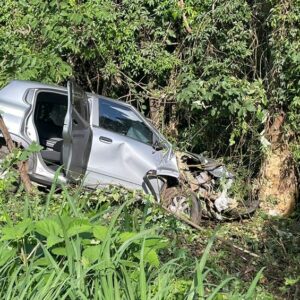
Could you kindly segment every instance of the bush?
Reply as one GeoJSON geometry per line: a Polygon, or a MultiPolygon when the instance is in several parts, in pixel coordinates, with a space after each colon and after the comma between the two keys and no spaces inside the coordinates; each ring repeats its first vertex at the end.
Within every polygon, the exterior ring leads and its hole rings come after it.
{"type": "MultiPolygon", "coordinates": [[[[208,299],[216,299],[222,297],[235,297],[240,300],[242,295],[239,291],[237,278],[218,278],[222,283],[215,285],[209,282],[209,275],[215,271],[204,267],[213,243],[212,237],[200,261],[190,267],[180,256],[166,259],[163,254],[166,247],[170,247],[170,242],[161,233],[159,224],[154,225],[153,220],[146,222],[149,202],[140,194],[111,187],[109,195],[107,189],[93,192],[84,192],[79,189],[71,190],[64,187],[60,194],[55,193],[55,184],[48,195],[40,193],[35,196],[34,201],[38,199],[40,204],[37,209],[31,205],[32,199],[26,198],[24,215],[18,217],[15,223],[6,214],[2,221],[0,237],[0,298],[13,299],[17,297],[23,299],[103,299],[195,299],[195,297],[204,297],[208,299]],[[131,212],[139,210],[137,219],[131,212]],[[100,199],[96,206],[96,198],[100,199]]],[[[244,297],[250,300],[261,271],[248,292],[244,297]]],[[[14,201],[13,196],[9,201],[14,201]]]]}

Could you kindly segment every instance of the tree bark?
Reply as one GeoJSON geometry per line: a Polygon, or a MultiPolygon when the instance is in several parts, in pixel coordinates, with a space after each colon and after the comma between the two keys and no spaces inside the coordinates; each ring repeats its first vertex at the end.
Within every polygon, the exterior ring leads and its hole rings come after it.
{"type": "Polygon", "coordinates": [[[163,109],[161,104],[161,100],[156,99],[154,98],[150,98],[149,102],[150,106],[150,117],[152,122],[154,126],[158,129],[160,128],[162,116],[162,109],[163,109]]]}
{"type": "Polygon", "coordinates": [[[262,165],[259,180],[259,189],[258,196],[260,200],[260,205],[263,210],[270,215],[287,216],[291,214],[295,208],[298,195],[298,181],[295,161],[289,148],[287,140],[282,131],[285,118],[285,114],[281,111],[273,120],[272,124],[267,130],[267,137],[271,144],[270,149],[266,156],[262,165]]]}
{"type": "MultiPolygon", "coordinates": [[[[27,172],[28,168],[28,162],[26,161],[20,161],[17,163],[20,174],[20,177],[25,188],[26,192],[31,193],[32,191],[32,185],[29,177],[27,172]]],[[[16,147],[13,141],[6,125],[3,119],[1,113],[0,115],[0,131],[2,132],[3,136],[8,148],[9,152],[12,152],[16,147]]]]}

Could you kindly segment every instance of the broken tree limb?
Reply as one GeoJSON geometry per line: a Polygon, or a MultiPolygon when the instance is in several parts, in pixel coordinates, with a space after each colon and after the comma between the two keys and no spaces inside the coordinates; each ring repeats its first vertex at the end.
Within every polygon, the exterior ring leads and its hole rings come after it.
{"type": "MultiPolygon", "coordinates": [[[[244,253],[256,258],[259,258],[260,256],[248,250],[234,244],[230,241],[216,236],[216,239],[230,247],[244,253]]],[[[181,221],[182,221],[186,223],[194,228],[198,230],[201,230],[201,227],[193,222],[187,218],[179,214],[173,212],[169,210],[166,206],[162,205],[162,207],[165,211],[174,216],[181,221]]]]}
{"type": "MultiPolygon", "coordinates": [[[[27,160],[25,161],[19,161],[17,164],[20,175],[20,177],[26,191],[26,192],[31,193],[32,191],[32,185],[29,177],[27,172],[28,168],[28,164],[27,160]]],[[[13,151],[16,147],[13,141],[6,125],[3,119],[1,113],[0,116],[0,130],[2,133],[5,141],[8,148],[9,152],[13,152],[13,151]]]]}

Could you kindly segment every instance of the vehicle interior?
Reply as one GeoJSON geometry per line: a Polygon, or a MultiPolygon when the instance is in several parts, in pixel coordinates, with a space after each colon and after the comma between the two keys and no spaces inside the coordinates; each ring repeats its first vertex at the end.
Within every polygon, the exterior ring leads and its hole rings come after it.
{"type": "Polygon", "coordinates": [[[43,149],[41,152],[42,157],[46,164],[52,169],[57,169],[59,165],[62,165],[62,155],[63,139],[62,135],[64,123],[64,119],[67,111],[67,106],[68,100],[67,95],[41,91],[37,96],[35,109],[34,116],[34,120],[39,139],[39,142],[43,149]]]}

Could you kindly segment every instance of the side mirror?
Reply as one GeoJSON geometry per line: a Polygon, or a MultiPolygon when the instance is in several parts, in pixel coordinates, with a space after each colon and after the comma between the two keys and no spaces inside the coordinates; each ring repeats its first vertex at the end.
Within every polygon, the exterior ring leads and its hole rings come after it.
{"type": "Polygon", "coordinates": [[[160,142],[162,141],[156,140],[152,145],[153,149],[157,151],[163,150],[165,147],[163,143],[160,142]]]}

